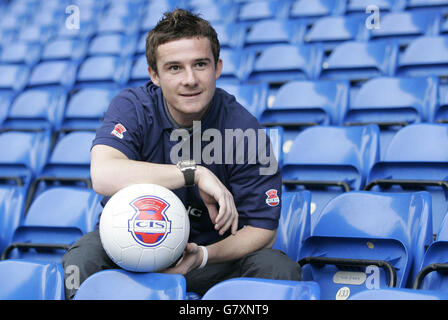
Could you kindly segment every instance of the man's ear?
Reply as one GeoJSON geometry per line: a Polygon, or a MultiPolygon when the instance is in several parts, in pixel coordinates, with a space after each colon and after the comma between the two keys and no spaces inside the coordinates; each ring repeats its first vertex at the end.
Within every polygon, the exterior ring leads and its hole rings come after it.
{"type": "Polygon", "coordinates": [[[215,74],[215,79],[218,79],[220,77],[223,67],[223,63],[222,59],[218,59],[218,61],[216,65],[215,74]]]}
{"type": "Polygon", "coordinates": [[[157,73],[158,72],[154,70],[150,67],[148,67],[148,71],[151,79],[153,83],[157,86],[160,86],[160,83],[159,78],[157,73]]]}

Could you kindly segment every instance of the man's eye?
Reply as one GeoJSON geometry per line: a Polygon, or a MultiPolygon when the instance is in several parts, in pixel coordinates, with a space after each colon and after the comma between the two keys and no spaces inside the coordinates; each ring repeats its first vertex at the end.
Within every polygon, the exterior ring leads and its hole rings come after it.
{"type": "Polygon", "coordinates": [[[175,66],[170,66],[170,68],[169,69],[173,71],[178,71],[179,70],[179,66],[173,65],[175,66]]]}

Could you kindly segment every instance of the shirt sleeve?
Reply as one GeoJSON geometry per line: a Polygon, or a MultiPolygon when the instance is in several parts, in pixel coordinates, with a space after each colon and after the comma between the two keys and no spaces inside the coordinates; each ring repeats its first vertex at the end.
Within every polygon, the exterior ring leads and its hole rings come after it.
{"type": "Polygon", "coordinates": [[[111,102],[108,109],[105,114],[104,120],[102,125],[98,130],[95,138],[93,142],[92,147],[99,144],[110,146],[124,153],[129,159],[136,160],[141,160],[140,157],[139,148],[141,147],[143,134],[142,130],[145,126],[141,124],[142,120],[135,104],[126,94],[126,92],[122,92],[115,97],[111,102]]]}
{"type": "MultiPolygon", "coordinates": [[[[275,157],[268,157],[269,161],[263,161],[262,163],[258,160],[252,164],[246,160],[243,164],[230,166],[230,188],[234,198],[239,215],[239,227],[246,225],[272,230],[277,229],[281,211],[281,187],[282,185],[281,172],[275,157]],[[267,166],[272,168],[266,171],[267,166]]],[[[260,145],[260,140],[257,141],[257,153],[262,153],[268,151],[267,155],[269,155],[270,145],[269,139],[266,134],[265,145],[260,145]]]]}

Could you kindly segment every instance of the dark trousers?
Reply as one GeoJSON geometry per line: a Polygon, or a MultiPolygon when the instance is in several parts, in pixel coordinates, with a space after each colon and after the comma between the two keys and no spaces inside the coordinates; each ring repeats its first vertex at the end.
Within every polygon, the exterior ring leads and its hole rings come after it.
{"type": "MultiPolygon", "coordinates": [[[[299,265],[282,252],[278,250],[270,249],[262,249],[239,259],[227,262],[207,265],[202,269],[196,269],[191,271],[185,275],[186,281],[187,291],[196,293],[202,295],[211,287],[221,281],[238,277],[246,277],[287,280],[301,280],[301,274],[299,265]]],[[[66,299],[73,299],[80,284],[91,275],[102,270],[115,268],[119,268],[107,255],[103,248],[100,240],[99,231],[96,230],[81,237],[65,254],[62,261],[66,276],[65,287],[66,299]],[[77,280],[73,278],[73,270],[76,269],[77,280]]]]}

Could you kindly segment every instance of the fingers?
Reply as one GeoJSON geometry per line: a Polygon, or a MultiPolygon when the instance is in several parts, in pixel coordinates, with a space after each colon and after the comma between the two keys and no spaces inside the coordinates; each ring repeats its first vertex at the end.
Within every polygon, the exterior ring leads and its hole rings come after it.
{"type": "Polygon", "coordinates": [[[232,234],[236,233],[238,225],[238,213],[234,201],[233,196],[227,191],[219,200],[220,207],[218,215],[215,222],[215,228],[221,236],[231,227],[232,234]]]}

